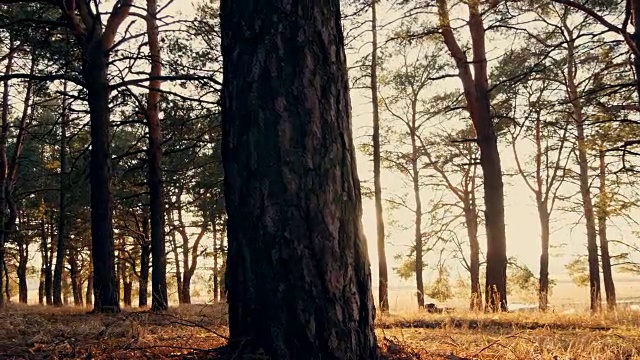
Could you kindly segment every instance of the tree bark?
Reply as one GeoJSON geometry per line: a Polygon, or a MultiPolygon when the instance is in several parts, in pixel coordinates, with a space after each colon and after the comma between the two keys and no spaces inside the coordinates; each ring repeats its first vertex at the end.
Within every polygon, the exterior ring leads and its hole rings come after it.
{"type": "Polygon", "coordinates": [[[411,176],[413,187],[415,206],[414,236],[416,287],[416,293],[418,306],[419,310],[424,308],[424,295],[423,272],[424,267],[422,229],[422,203],[420,191],[420,178],[418,164],[418,151],[416,133],[417,97],[412,100],[410,135],[412,148],[411,157],[411,176]]]}
{"type": "Polygon", "coordinates": [[[90,166],[92,255],[94,271],[93,285],[94,295],[94,312],[120,312],[118,281],[116,276],[112,212],[112,201],[110,185],[111,174],[110,157],[110,140],[109,135],[110,119],[109,98],[107,74],[107,60],[102,38],[90,38],[84,55],[83,68],[83,76],[87,80],[87,93],[90,112],[91,148],[90,153],[91,157],[90,166]]]}
{"type": "Polygon", "coordinates": [[[378,100],[378,82],[377,75],[378,57],[377,22],[376,1],[372,1],[371,5],[372,19],[372,38],[371,81],[372,109],[373,113],[373,137],[372,135],[373,149],[374,181],[374,192],[376,212],[377,245],[378,255],[379,285],[379,308],[382,313],[389,312],[388,289],[388,273],[385,246],[385,231],[382,202],[381,170],[380,147],[380,124],[378,100]]]}
{"type": "Polygon", "coordinates": [[[68,253],[69,273],[70,277],[72,294],[75,306],[83,306],[83,300],[82,287],[80,277],[80,270],[77,257],[78,255],[76,249],[70,248],[68,253]]]}
{"type": "Polygon", "coordinates": [[[148,218],[144,217],[142,225],[143,234],[144,238],[141,244],[140,266],[139,289],[139,307],[143,308],[148,305],[148,291],[149,269],[149,265],[151,249],[150,236],[149,222],[148,218]]]}
{"type": "Polygon", "coordinates": [[[588,262],[589,266],[590,294],[590,307],[592,312],[599,312],[601,309],[601,299],[600,276],[596,226],[589,179],[589,168],[587,156],[587,149],[586,138],[584,126],[584,118],[581,100],[576,83],[576,74],[575,41],[572,31],[566,23],[566,18],[564,18],[563,26],[569,40],[567,43],[567,95],[572,107],[572,116],[576,126],[576,130],[579,171],[579,182],[585,220],[587,239],[588,262]]]}
{"type": "MultiPolygon", "coordinates": [[[[146,111],[149,135],[148,164],[148,178],[150,197],[151,238],[152,260],[152,311],[162,311],[168,309],[168,301],[166,275],[166,254],[164,224],[164,206],[161,162],[162,152],[162,134],[159,116],[160,106],[160,92],[161,80],[152,80],[149,84],[150,89],[148,95],[147,107],[146,111]]],[[[151,57],[151,66],[150,77],[159,77],[162,72],[162,67],[160,51],[159,32],[157,22],[157,0],[147,0],[147,15],[146,20],[149,45],[151,57]]]]}
{"type": "Polygon", "coordinates": [[[220,244],[221,259],[222,263],[220,267],[219,274],[220,277],[219,282],[219,296],[220,302],[226,303],[227,301],[226,276],[226,264],[227,252],[225,249],[224,243],[226,231],[226,229],[223,225],[223,231],[221,231],[220,244]]]}
{"type": "MultiPolygon", "coordinates": [[[[8,289],[8,279],[6,271],[5,256],[6,229],[4,225],[8,216],[7,211],[6,191],[7,181],[7,154],[6,150],[9,125],[10,97],[10,81],[6,78],[3,82],[2,108],[0,137],[0,226],[2,227],[0,230],[0,260],[3,266],[0,266],[0,293],[3,286],[3,281],[5,282],[4,286],[8,289]]],[[[12,72],[14,56],[13,46],[13,39],[9,39],[9,52],[6,61],[7,61],[4,74],[8,76],[12,72]]],[[[0,308],[5,304],[5,300],[4,296],[0,296],[0,308]]]]}
{"type": "Polygon", "coordinates": [[[18,245],[18,249],[19,255],[17,271],[19,290],[19,302],[23,304],[28,304],[28,294],[27,275],[29,254],[28,249],[28,244],[24,244],[22,241],[18,245]]]}
{"type": "Polygon", "coordinates": [[[482,310],[483,299],[482,298],[482,291],[480,283],[480,249],[477,231],[478,231],[478,220],[477,213],[475,209],[475,196],[472,196],[473,200],[470,199],[465,202],[464,216],[465,214],[465,223],[470,244],[470,256],[469,267],[471,287],[470,304],[470,311],[477,311],[482,310]]]}
{"type": "Polygon", "coordinates": [[[212,223],[213,257],[213,301],[218,303],[219,299],[219,279],[218,258],[220,255],[220,249],[218,248],[217,233],[217,224],[216,217],[214,209],[211,221],[212,223]]]}
{"type": "Polygon", "coordinates": [[[85,296],[85,302],[86,306],[91,306],[93,303],[93,293],[94,295],[93,286],[93,272],[92,265],[90,265],[90,270],[89,274],[87,278],[87,284],[85,296]]]}
{"type": "MultiPolygon", "coordinates": [[[[66,95],[62,96],[62,109],[60,126],[61,130],[60,147],[60,152],[59,156],[60,162],[60,178],[59,201],[58,237],[55,270],[54,268],[53,290],[54,306],[62,306],[62,275],[67,244],[68,240],[67,235],[66,219],[67,215],[66,206],[67,178],[66,154],[67,142],[68,107],[66,95]]],[[[65,95],[67,92],[68,82],[64,80],[63,89],[65,95]]]]}
{"type": "Polygon", "coordinates": [[[222,115],[223,121],[223,158],[229,243],[227,277],[230,341],[231,347],[264,351],[264,356],[276,359],[375,359],[377,355],[370,268],[361,222],[361,197],[355,161],[355,149],[352,138],[346,61],[338,0],[307,2],[240,0],[222,0],[221,7],[222,45],[224,82],[222,115]]]}
{"type": "Polygon", "coordinates": [[[605,150],[599,150],[599,203],[597,215],[598,229],[598,233],[600,244],[602,270],[606,301],[608,310],[613,312],[616,308],[616,296],[615,285],[613,280],[612,271],[611,259],[609,251],[607,232],[608,208],[608,196],[606,178],[607,171],[606,164],[605,150]]]}

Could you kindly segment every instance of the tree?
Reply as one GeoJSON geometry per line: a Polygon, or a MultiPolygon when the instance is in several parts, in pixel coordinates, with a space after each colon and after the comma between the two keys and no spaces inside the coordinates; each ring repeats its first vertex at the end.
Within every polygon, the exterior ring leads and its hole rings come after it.
{"type": "Polygon", "coordinates": [[[228,218],[228,256],[227,279],[231,346],[263,352],[268,357],[280,359],[375,359],[377,350],[373,324],[374,313],[371,290],[370,268],[360,219],[362,214],[361,201],[350,122],[347,72],[338,0],[315,2],[293,2],[278,0],[269,3],[253,0],[222,0],[221,5],[222,46],[224,83],[222,115],[223,123],[223,142],[222,155],[225,174],[225,201],[228,218]]]}
{"type": "Polygon", "coordinates": [[[146,114],[149,133],[148,166],[148,183],[150,196],[150,225],[152,260],[152,309],[157,311],[166,310],[168,306],[166,275],[166,252],[164,228],[164,208],[161,163],[162,151],[161,145],[162,141],[162,134],[159,116],[160,98],[160,89],[161,83],[159,79],[162,69],[160,50],[159,32],[157,22],[158,11],[156,0],[147,0],[147,32],[151,57],[151,66],[150,77],[158,80],[151,80],[149,85],[150,89],[148,93],[146,114]]]}
{"type": "Polygon", "coordinates": [[[380,121],[379,108],[378,85],[378,25],[376,0],[371,1],[371,23],[372,39],[371,62],[370,75],[371,85],[373,128],[372,140],[373,148],[374,180],[374,192],[376,212],[377,245],[378,255],[379,285],[379,304],[380,310],[384,313],[389,311],[388,288],[388,273],[385,246],[385,233],[382,200],[381,171],[380,146],[380,121]]]}
{"type": "Polygon", "coordinates": [[[466,108],[469,113],[476,132],[476,141],[480,149],[480,165],[483,171],[483,179],[487,241],[486,277],[485,286],[485,300],[486,308],[491,311],[507,311],[506,272],[507,268],[506,235],[504,215],[504,189],[498,143],[498,139],[491,110],[489,81],[488,77],[485,29],[482,15],[496,6],[492,1],[485,10],[480,8],[480,1],[474,0],[467,2],[468,18],[468,26],[471,36],[471,44],[473,57],[470,61],[456,38],[450,18],[450,11],[447,0],[436,0],[439,19],[439,32],[458,69],[458,75],[461,81],[466,102],[466,108]]]}

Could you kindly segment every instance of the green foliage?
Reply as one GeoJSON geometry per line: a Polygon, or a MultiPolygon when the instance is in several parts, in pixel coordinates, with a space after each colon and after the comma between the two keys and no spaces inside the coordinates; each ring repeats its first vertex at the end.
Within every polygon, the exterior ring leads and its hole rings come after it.
{"type": "Polygon", "coordinates": [[[575,258],[565,265],[565,269],[567,270],[568,274],[574,283],[575,284],[580,287],[587,287],[589,284],[589,279],[587,258],[584,256],[580,256],[575,258]]]}
{"type": "Polygon", "coordinates": [[[426,295],[431,298],[440,302],[444,302],[454,297],[454,291],[451,285],[450,278],[450,273],[448,268],[443,264],[437,265],[436,274],[437,274],[435,279],[428,288],[426,295]]]}

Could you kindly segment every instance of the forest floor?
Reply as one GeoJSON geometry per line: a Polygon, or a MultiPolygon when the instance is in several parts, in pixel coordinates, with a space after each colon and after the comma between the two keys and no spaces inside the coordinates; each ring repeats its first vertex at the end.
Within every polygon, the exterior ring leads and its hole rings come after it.
{"type": "MultiPolygon", "coordinates": [[[[378,341],[386,359],[401,360],[419,359],[454,360],[487,359],[599,359],[640,359],[640,313],[620,311],[616,314],[593,316],[585,314],[564,315],[531,313],[495,314],[456,313],[448,314],[433,314],[421,313],[383,316],[377,320],[378,341]]],[[[223,305],[193,305],[174,308],[164,314],[154,314],[142,311],[126,310],[116,315],[87,314],[86,309],[78,308],[55,309],[36,306],[11,305],[0,312],[0,359],[197,359],[214,358],[209,350],[225,345],[226,317],[223,305]]]]}

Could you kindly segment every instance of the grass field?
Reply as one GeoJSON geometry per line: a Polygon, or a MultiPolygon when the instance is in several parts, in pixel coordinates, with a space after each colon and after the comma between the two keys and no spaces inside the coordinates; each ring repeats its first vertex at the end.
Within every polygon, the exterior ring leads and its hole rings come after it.
{"type": "MultiPolygon", "coordinates": [[[[563,315],[530,313],[508,314],[479,314],[462,312],[450,314],[405,313],[379,317],[376,324],[379,343],[386,359],[446,359],[450,360],[475,359],[640,359],[640,314],[632,312],[620,312],[592,317],[586,314],[563,315]]],[[[214,357],[209,350],[226,344],[226,319],[224,305],[194,305],[172,308],[167,314],[154,314],[138,311],[126,311],[114,316],[87,314],[85,309],[69,308],[56,309],[34,306],[11,305],[0,313],[0,359],[202,359],[214,357]]]]}

